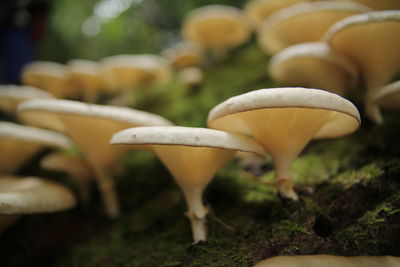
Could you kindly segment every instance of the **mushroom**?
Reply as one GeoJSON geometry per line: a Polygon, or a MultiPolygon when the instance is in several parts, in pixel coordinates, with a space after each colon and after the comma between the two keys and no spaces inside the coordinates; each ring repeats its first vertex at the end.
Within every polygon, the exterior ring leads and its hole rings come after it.
{"type": "Polygon", "coordinates": [[[47,155],[40,160],[40,164],[41,168],[52,171],[57,171],[66,172],[78,185],[81,199],[84,204],[88,203],[90,199],[90,186],[94,176],[94,173],[88,162],[81,156],[63,153],[53,153],[48,155],[47,155]]]}
{"type": "Polygon", "coordinates": [[[67,67],[68,77],[68,81],[71,87],[81,95],[82,95],[85,102],[89,102],[91,103],[96,102],[99,94],[104,86],[101,79],[99,75],[99,64],[93,61],[80,59],[73,59],[68,62],[67,67]]]}
{"type": "Polygon", "coordinates": [[[377,90],[377,92],[373,97],[373,102],[379,106],[380,107],[382,107],[386,109],[399,109],[400,107],[400,80],[399,80],[386,85],[377,90]]]}
{"type": "Polygon", "coordinates": [[[199,66],[202,62],[203,58],[202,53],[203,53],[203,49],[201,45],[194,42],[188,41],[182,41],[177,43],[171,47],[163,51],[162,55],[169,60],[172,66],[177,69],[183,69],[188,67],[199,66]]]}
{"type": "Polygon", "coordinates": [[[0,173],[5,174],[11,174],[15,172],[19,166],[20,166],[28,160],[42,148],[47,147],[67,148],[71,146],[71,141],[64,135],[51,131],[31,127],[3,121],[4,122],[0,122],[0,173]]]}
{"type": "Polygon", "coordinates": [[[59,63],[46,61],[35,61],[25,65],[22,70],[21,76],[22,84],[35,87],[49,92],[53,95],[58,98],[67,98],[76,96],[76,92],[74,92],[69,88],[67,80],[67,73],[65,65],[59,63]]]}
{"type": "Polygon", "coordinates": [[[343,1],[349,1],[359,3],[369,7],[375,10],[393,10],[400,9],[400,2],[397,0],[378,0],[380,1],[374,0],[340,0],[343,1]]]}
{"type": "Polygon", "coordinates": [[[238,46],[246,42],[250,37],[251,32],[249,23],[241,10],[231,6],[213,4],[194,9],[188,13],[185,17],[182,28],[182,34],[184,39],[196,42],[211,50],[216,57],[222,57],[227,50],[238,46]]]}
{"type": "Polygon", "coordinates": [[[244,10],[245,14],[248,18],[254,28],[257,28],[264,20],[277,11],[295,4],[311,1],[309,0],[251,0],[246,3],[244,10]]]}
{"type": "Polygon", "coordinates": [[[24,101],[34,98],[54,98],[51,94],[45,91],[32,87],[28,86],[6,85],[0,85],[0,110],[1,110],[7,113],[15,114],[18,105],[24,101]]]}
{"type": "Polygon", "coordinates": [[[116,166],[121,156],[125,153],[126,149],[122,148],[112,148],[109,144],[109,140],[114,133],[125,128],[137,126],[168,125],[173,124],[160,116],[145,112],[124,107],[111,106],[91,104],[75,101],[55,99],[53,100],[45,100],[35,99],[23,103],[19,107],[19,113],[39,117],[49,115],[58,120],[64,127],[65,131],[74,141],[83,153],[93,169],[95,173],[97,181],[97,185],[102,196],[107,215],[111,217],[115,217],[119,215],[119,206],[112,173],[116,166]]]}
{"type": "Polygon", "coordinates": [[[187,67],[183,69],[182,69],[178,72],[178,76],[181,81],[186,85],[189,87],[194,88],[200,85],[203,81],[204,77],[203,72],[200,68],[196,67],[187,67]]]}
{"type": "Polygon", "coordinates": [[[278,266],[283,267],[338,267],[354,267],[358,266],[369,267],[379,267],[383,266],[388,267],[398,267],[400,264],[400,257],[386,256],[354,256],[350,257],[329,255],[302,255],[298,256],[278,256],[267,259],[258,263],[253,267],[274,267],[278,266]]]}
{"type": "Polygon", "coordinates": [[[339,21],[330,27],[322,39],[328,42],[334,49],[344,54],[357,65],[365,83],[367,90],[367,94],[365,100],[365,109],[368,117],[378,123],[382,123],[382,118],[378,106],[373,102],[372,98],[378,89],[389,82],[395,74],[400,71],[400,37],[400,10],[395,10],[391,11],[378,11],[355,15],[339,21]]]}
{"type": "Polygon", "coordinates": [[[55,212],[72,208],[76,205],[76,200],[73,194],[68,189],[61,185],[36,177],[23,177],[9,176],[0,176],[0,231],[4,231],[8,226],[18,219],[20,215],[24,214],[43,213],[55,212]]]}
{"type": "Polygon", "coordinates": [[[318,41],[328,28],[337,21],[349,16],[360,13],[371,11],[370,8],[358,4],[347,2],[321,1],[309,2],[297,4],[280,10],[272,15],[263,22],[258,29],[258,42],[263,51],[269,54],[274,54],[289,46],[300,43],[318,41]]]}
{"type": "Polygon", "coordinates": [[[183,127],[175,126],[177,127],[141,127],[126,129],[114,134],[110,143],[114,145],[124,145],[134,148],[138,145],[145,145],[150,147],[160,159],[171,173],[182,190],[188,207],[187,217],[190,219],[192,228],[194,243],[206,240],[206,216],[209,210],[203,204],[202,199],[202,195],[205,188],[209,183],[216,172],[233,156],[236,151],[246,151],[264,155],[263,149],[255,142],[249,138],[239,135],[210,129],[183,127]]]}
{"type": "Polygon", "coordinates": [[[232,97],[213,108],[208,115],[208,126],[217,129],[253,135],[255,138],[274,159],[276,183],[280,194],[284,197],[297,200],[298,196],[293,189],[289,171],[290,165],[310,140],[314,138],[332,138],[342,136],[353,132],[360,126],[360,116],[356,107],[349,101],[335,94],[323,90],[293,87],[295,88],[276,88],[255,90],[238,96],[232,97]]]}
{"type": "Polygon", "coordinates": [[[344,95],[346,90],[350,85],[354,85],[357,80],[357,68],[347,58],[333,50],[328,44],[320,42],[313,42],[294,45],[286,48],[274,56],[269,62],[268,71],[271,77],[279,82],[292,86],[298,86],[323,89],[340,95],[344,95]]]}

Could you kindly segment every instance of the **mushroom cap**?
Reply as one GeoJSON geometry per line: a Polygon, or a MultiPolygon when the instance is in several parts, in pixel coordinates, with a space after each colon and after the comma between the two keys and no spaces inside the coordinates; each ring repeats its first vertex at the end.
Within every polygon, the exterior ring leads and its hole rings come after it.
{"type": "Polygon", "coordinates": [[[248,18],[251,23],[255,28],[258,26],[268,17],[279,10],[298,3],[307,2],[311,0],[251,0],[246,3],[244,10],[245,14],[248,18]]]}
{"type": "Polygon", "coordinates": [[[0,85],[0,109],[8,113],[15,113],[18,105],[22,102],[34,98],[54,98],[51,94],[45,91],[32,87],[28,86],[6,85],[0,85]]]}
{"type": "Polygon", "coordinates": [[[68,189],[61,185],[36,177],[32,177],[20,178],[12,176],[0,176],[0,214],[25,214],[40,213],[53,212],[73,208],[76,204],[76,198],[68,189]]]}
{"type": "Polygon", "coordinates": [[[209,48],[231,48],[241,45],[249,39],[251,33],[249,23],[241,10],[231,6],[213,4],[194,9],[186,15],[182,28],[182,35],[188,40],[197,42],[209,48]]]}
{"type": "MultiPolygon", "coordinates": [[[[356,107],[349,101],[335,94],[323,90],[295,87],[288,87],[286,88],[275,88],[255,90],[244,94],[232,97],[216,106],[209,112],[208,119],[208,125],[213,128],[247,134],[251,134],[250,130],[245,123],[241,120],[240,115],[249,111],[264,110],[278,108],[290,108],[320,110],[329,110],[331,114],[319,130],[315,133],[314,138],[333,138],[351,133],[359,127],[361,121],[359,113],[356,107]]],[[[270,127],[277,127],[277,125],[271,125],[270,127]]],[[[315,122],[309,121],[310,125],[315,122]]]]}
{"type": "Polygon", "coordinates": [[[100,63],[100,74],[105,83],[107,88],[111,91],[119,91],[124,90],[133,86],[141,86],[164,82],[170,79],[171,75],[171,71],[168,60],[160,56],[149,54],[137,54],[135,55],[117,55],[103,58],[100,63]]]}
{"type": "Polygon", "coordinates": [[[373,101],[379,105],[379,106],[390,109],[399,109],[400,107],[400,81],[395,81],[380,88],[374,96],[373,101]]]}
{"type": "Polygon", "coordinates": [[[21,79],[23,84],[30,86],[36,87],[49,92],[53,95],[58,98],[62,98],[75,96],[73,91],[69,90],[67,79],[67,73],[65,65],[59,63],[46,61],[35,61],[25,65],[22,70],[21,75],[21,79]]]}
{"type": "Polygon", "coordinates": [[[347,86],[356,84],[357,78],[357,69],[352,62],[342,55],[333,50],[328,44],[320,42],[314,42],[310,43],[304,43],[291,46],[286,48],[274,56],[269,62],[268,71],[272,78],[280,82],[286,83],[292,86],[300,86],[323,89],[334,93],[343,94],[347,86]]]}
{"type": "Polygon", "coordinates": [[[201,45],[194,42],[188,41],[182,41],[175,44],[169,48],[164,50],[162,53],[163,56],[169,60],[172,65],[177,69],[180,69],[192,66],[199,66],[202,61],[202,57],[203,49],[201,45]]]}
{"type": "Polygon", "coordinates": [[[261,48],[268,54],[274,54],[291,45],[301,43],[318,41],[328,28],[337,21],[349,16],[359,13],[371,11],[370,8],[355,3],[347,2],[321,1],[315,2],[308,2],[297,4],[281,10],[273,14],[261,24],[258,30],[258,42],[261,48]]]}
{"type": "Polygon", "coordinates": [[[374,0],[341,0],[344,1],[349,1],[359,3],[369,7],[375,10],[393,10],[400,9],[400,2],[397,0],[378,0],[380,1],[374,0]]]}
{"type": "Polygon", "coordinates": [[[138,127],[126,129],[114,134],[110,142],[111,144],[148,145],[164,145],[179,146],[202,147],[218,148],[241,151],[250,152],[262,155],[265,155],[265,153],[258,143],[247,137],[241,135],[212,129],[176,126],[171,127],[155,126],[149,127],[138,127]]]}

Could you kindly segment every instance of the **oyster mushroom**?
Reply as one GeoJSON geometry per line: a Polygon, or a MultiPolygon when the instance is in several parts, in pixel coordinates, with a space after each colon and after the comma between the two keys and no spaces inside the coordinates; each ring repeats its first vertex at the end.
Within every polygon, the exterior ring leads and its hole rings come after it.
{"type": "Polygon", "coordinates": [[[360,126],[360,118],[357,108],[349,101],[335,94],[322,90],[303,88],[272,88],[252,91],[241,95],[230,98],[213,108],[208,115],[208,126],[212,128],[252,135],[274,159],[276,183],[280,194],[284,197],[297,200],[299,196],[294,192],[290,178],[289,169],[291,164],[311,139],[316,138],[336,138],[353,132],[360,126]]]}
{"type": "Polygon", "coordinates": [[[99,75],[99,64],[93,61],[80,59],[74,59],[69,61],[67,65],[68,81],[70,85],[75,91],[79,92],[79,95],[82,96],[84,101],[92,103],[96,102],[99,94],[104,88],[103,83],[99,75]]]}
{"type": "Polygon", "coordinates": [[[170,126],[172,123],[157,115],[124,107],[89,104],[76,101],[53,99],[55,100],[44,100],[36,99],[25,102],[18,107],[21,114],[28,113],[32,116],[41,117],[49,115],[58,120],[64,127],[65,131],[74,141],[83,153],[93,169],[95,173],[97,181],[97,185],[102,196],[106,212],[111,218],[119,215],[119,207],[117,195],[112,174],[121,156],[128,150],[122,147],[116,148],[109,146],[109,140],[113,133],[126,128],[138,126],[166,125],[170,126]]]}
{"type": "Polygon", "coordinates": [[[344,19],[331,26],[322,39],[327,42],[336,50],[345,55],[356,64],[364,81],[367,91],[365,99],[365,109],[368,117],[378,123],[382,123],[382,118],[378,106],[374,103],[372,99],[377,90],[389,82],[395,74],[400,71],[400,37],[400,10],[394,10],[392,11],[378,11],[355,15],[344,19]]]}
{"type": "Polygon", "coordinates": [[[216,172],[233,156],[236,151],[244,151],[251,152],[263,155],[264,151],[258,144],[249,138],[239,135],[210,129],[183,127],[175,126],[177,127],[140,127],[123,130],[113,135],[110,143],[114,145],[122,145],[134,148],[136,145],[143,145],[150,146],[151,148],[165,165],[171,173],[182,190],[185,197],[188,208],[187,215],[191,222],[194,243],[205,240],[207,233],[205,224],[208,210],[204,205],[202,201],[202,195],[205,188],[209,183],[216,172]]]}
{"type": "Polygon", "coordinates": [[[377,90],[377,92],[373,97],[373,102],[379,106],[380,107],[387,109],[399,109],[400,105],[400,81],[396,81],[391,83],[384,86],[377,90]]]}
{"type": "Polygon", "coordinates": [[[375,10],[393,10],[400,9],[400,2],[397,0],[378,0],[380,1],[374,0],[340,0],[343,1],[349,1],[359,3],[369,7],[375,10]]]}
{"type": "Polygon", "coordinates": [[[258,42],[263,51],[269,54],[274,54],[289,46],[300,43],[318,41],[330,26],[339,20],[352,15],[371,11],[370,8],[358,4],[347,2],[323,1],[316,1],[297,4],[280,10],[272,15],[262,23],[258,29],[258,42]]]}
{"type": "Polygon", "coordinates": [[[358,266],[369,267],[379,267],[383,266],[388,267],[396,267],[400,265],[400,257],[386,256],[359,256],[347,257],[343,256],[323,255],[302,255],[300,256],[278,256],[267,259],[258,263],[253,267],[274,267],[278,266],[283,267],[322,267],[320,266],[329,267],[354,267],[358,266]]]}
{"type": "Polygon", "coordinates": [[[354,85],[357,80],[357,69],[352,62],[342,55],[334,51],[328,44],[320,42],[306,43],[294,45],[286,48],[274,56],[269,62],[268,71],[271,77],[277,81],[292,86],[298,86],[323,89],[340,95],[344,95],[346,90],[350,85],[354,85]]]}
{"type": "Polygon", "coordinates": [[[217,58],[224,55],[227,50],[239,46],[247,41],[250,37],[251,32],[249,23],[241,10],[231,6],[213,4],[194,9],[188,13],[184,19],[182,30],[182,34],[184,39],[196,42],[211,50],[217,58]]]}
{"type": "Polygon", "coordinates": [[[64,135],[51,131],[31,127],[3,121],[4,122],[0,122],[0,173],[5,174],[11,174],[15,172],[19,166],[20,166],[28,160],[41,149],[45,147],[67,148],[71,146],[71,141],[64,135]]]}
{"type": "Polygon", "coordinates": [[[171,47],[163,51],[162,55],[169,60],[172,66],[177,69],[183,69],[189,67],[197,66],[201,65],[203,58],[203,49],[201,45],[194,42],[188,41],[182,41],[175,44],[171,47]]]}

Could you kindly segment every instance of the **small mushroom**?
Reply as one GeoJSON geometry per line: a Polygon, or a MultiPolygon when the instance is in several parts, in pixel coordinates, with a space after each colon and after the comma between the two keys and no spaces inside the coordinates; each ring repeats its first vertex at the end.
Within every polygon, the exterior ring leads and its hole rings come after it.
{"type": "Polygon", "coordinates": [[[250,37],[251,32],[249,23],[241,10],[231,6],[213,4],[194,9],[185,16],[182,28],[182,34],[184,39],[196,42],[211,50],[216,57],[222,57],[227,50],[239,46],[247,41],[250,37]]]}
{"type": "Polygon", "coordinates": [[[303,88],[272,88],[270,89],[261,89],[230,98],[213,108],[208,115],[208,125],[212,128],[252,135],[261,143],[264,149],[274,158],[276,183],[280,194],[284,197],[297,200],[299,196],[294,192],[290,178],[289,169],[291,164],[311,139],[316,138],[336,138],[353,132],[360,126],[360,116],[356,107],[349,101],[335,94],[322,90],[303,88]]]}
{"type": "Polygon", "coordinates": [[[378,0],[380,1],[374,0],[340,0],[343,1],[349,1],[359,3],[369,7],[375,10],[393,10],[400,9],[400,2],[397,0],[378,0]]]}
{"type": "Polygon", "coordinates": [[[80,196],[83,204],[88,204],[91,195],[90,190],[90,185],[93,180],[95,175],[92,169],[87,161],[83,157],[75,155],[62,153],[54,153],[47,155],[40,160],[40,164],[41,168],[52,171],[58,171],[65,172],[78,184],[80,196]]]}
{"type": "Polygon", "coordinates": [[[387,109],[399,109],[400,107],[400,81],[396,81],[391,83],[384,86],[377,90],[377,92],[373,97],[373,102],[379,106],[380,107],[387,109]]]}
{"type": "Polygon", "coordinates": [[[302,255],[298,256],[278,256],[267,259],[257,263],[254,267],[322,267],[364,267],[396,267],[400,266],[400,257],[386,256],[355,256],[351,257],[328,255],[302,255]]]}
{"type": "Polygon", "coordinates": [[[298,3],[307,2],[311,0],[251,0],[246,3],[244,10],[245,14],[255,29],[267,18],[274,13],[282,9],[298,3]]]}
{"type": "Polygon", "coordinates": [[[138,126],[167,125],[169,126],[173,124],[165,119],[157,115],[124,107],[91,104],[75,101],[55,99],[53,100],[45,100],[35,99],[23,103],[19,107],[19,112],[23,115],[25,113],[39,118],[50,114],[62,124],[66,132],[72,139],[83,153],[93,169],[96,175],[97,185],[102,196],[107,215],[111,217],[115,217],[119,215],[119,207],[117,194],[112,176],[113,171],[122,155],[126,152],[127,148],[114,148],[109,145],[109,140],[113,133],[126,128],[138,126]]]}
{"type": "Polygon", "coordinates": [[[322,39],[328,42],[334,49],[345,55],[357,65],[364,81],[367,90],[367,94],[365,98],[365,109],[368,117],[378,123],[382,123],[382,118],[378,106],[374,103],[372,99],[377,90],[389,82],[400,69],[400,31],[400,10],[395,10],[391,11],[378,11],[355,15],[344,19],[331,26],[322,39]]]}
{"type": "Polygon", "coordinates": [[[169,60],[172,66],[177,69],[183,69],[188,67],[192,67],[201,65],[203,58],[203,49],[201,45],[194,42],[188,41],[182,41],[177,43],[171,47],[163,51],[162,55],[169,60]]]}
{"type": "Polygon", "coordinates": [[[93,61],[80,59],[74,59],[69,61],[67,65],[68,81],[70,85],[75,91],[79,92],[79,96],[83,96],[83,100],[86,102],[95,103],[100,93],[104,88],[104,85],[100,77],[99,72],[99,64],[93,61]]]}
{"type": "Polygon", "coordinates": [[[333,50],[328,44],[320,42],[306,43],[294,45],[286,48],[274,56],[269,62],[268,71],[271,77],[279,82],[292,86],[298,86],[323,89],[340,95],[344,95],[346,90],[350,85],[354,85],[357,80],[357,69],[352,62],[342,55],[333,50]]]}
{"type": "Polygon", "coordinates": [[[55,212],[72,208],[76,205],[76,198],[68,189],[61,185],[36,177],[27,177],[23,178],[14,176],[0,176],[0,232],[5,230],[9,226],[18,219],[20,215],[27,214],[55,212]]]}
{"type": "Polygon", "coordinates": [[[24,101],[34,98],[54,98],[51,94],[45,91],[32,87],[28,86],[6,85],[0,85],[0,110],[1,110],[7,113],[14,114],[16,113],[17,106],[24,101]]]}
{"type": "Polygon", "coordinates": [[[209,183],[216,172],[233,156],[236,151],[242,151],[251,152],[263,155],[264,151],[258,144],[249,138],[240,135],[209,129],[201,128],[177,127],[141,127],[126,129],[114,134],[110,143],[114,145],[124,145],[134,148],[138,145],[143,145],[150,146],[171,173],[182,190],[185,197],[188,208],[188,212],[186,214],[191,221],[194,243],[201,241],[206,239],[207,232],[205,223],[208,210],[204,205],[202,199],[202,195],[205,188],[209,183]]]}
{"type": "Polygon", "coordinates": [[[35,61],[25,65],[22,70],[21,76],[22,84],[38,88],[49,92],[53,95],[58,98],[66,98],[75,97],[76,93],[68,86],[66,66],[62,64],[54,62],[44,61],[35,61]]]}
{"type": "Polygon", "coordinates": [[[188,67],[183,69],[182,69],[178,72],[178,76],[181,81],[186,85],[191,88],[194,88],[202,84],[204,77],[203,72],[200,68],[196,67],[188,67]]]}
{"type": "Polygon", "coordinates": [[[71,146],[71,141],[64,135],[51,131],[30,127],[4,121],[0,123],[0,174],[11,174],[15,172],[19,166],[20,166],[28,160],[41,149],[45,147],[67,148],[71,146]]]}
{"type": "Polygon", "coordinates": [[[269,54],[274,54],[289,46],[300,43],[318,41],[330,26],[337,21],[352,15],[371,11],[370,8],[358,4],[347,2],[323,1],[318,1],[314,2],[307,2],[294,5],[280,10],[272,15],[262,23],[258,29],[258,42],[263,51],[269,54]]]}

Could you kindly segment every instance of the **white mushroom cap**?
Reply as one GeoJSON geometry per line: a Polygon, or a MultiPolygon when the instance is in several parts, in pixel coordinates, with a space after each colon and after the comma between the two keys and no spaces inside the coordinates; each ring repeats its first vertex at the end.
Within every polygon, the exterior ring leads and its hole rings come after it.
{"type": "Polygon", "coordinates": [[[223,5],[209,5],[194,9],[186,15],[182,28],[182,35],[188,40],[197,42],[211,49],[229,49],[241,45],[249,39],[251,33],[249,24],[246,18],[240,9],[231,6],[223,5]]]}
{"type": "Polygon", "coordinates": [[[400,71],[400,37],[400,10],[394,10],[392,11],[378,11],[355,15],[337,22],[325,33],[323,40],[329,42],[334,49],[344,54],[357,65],[364,80],[367,88],[366,105],[366,112],[369,117],[377,122],[381,122],[382,119],[377,106],[373,103],[372,98],[376,90],[390,81],[394,75],[400,71]]]}
{"type": "Polygon", "coordinates": [[[381,107],[391,109],[399,109],[400,107],[400,81],[395,81],[380,88],[377,92],[373,98],[373,101],[379,105],[381,107]]]}
{"type": "Polygon", "coordinates": [[[393,10],[400,9],[400,2],[397,0],[340,0],[343,1],[349,1],[359,3],[369,7],[375,10],[393,10]]]}
{"type": "Polygon", "coordinates": [[[201,45],[197,43],[189,41],[182,41],[175,44],[171,47],[163,51],[162,54],[165,58],[167,58],[176,69],[180,69],[192,66],[199,66],[203,59],[203,49],[201,45]]]}
{"type": "Polygon", "coordinates": [[[316,2],[307,2],[294,5],[280,10],[272,15],[261,24],[258,30],[258,42],[263,50],[269,54],[274,54],[291,45],[301,43],[318,41],[328,28],[337,21],[349,16],[360,13],[371,11],[370,8],[354,3],[346,2],[324,1],[318,1],[316,2]]]}
{"type": "Polygon", "coordinates": [[[22,102],[34,98],[54,98],[51,94],[45,91],[32,87],[28,86],[6,85],[0,85],[0,110],[10,113],[15,113],[18,105],[22,102]]]}
{"type": "Polygon", "coordinates": [[[30,127],[8,122],[0,122],[0,173],[10,174],[42,148],[47,146],[50,147],[67,148],[71,146],[71,141],[64,135],[54,132],[36,128],[30,127]]]}
{"type": "Polygon", "coordinates": [[[251,0],[246,3],[244,10],[246,15],[251,23],[255,28],[260,25],[263,21],[271,15],[279,10],[298,3],[311,1],[309,0],[251,0]]]}
{"type": "Polygon", "coordinates": [[[324,89],[325,90],[343,95],[346,88],[356,83],[357,79],[357,69],[352,62],[342,55],[333,50],[328,44],[320,42],[315,42],[311,43],[304,43],[291,46],[286,48],[274,56],[269,62],[268,71],[273,79],[291,86],[299,86],[324,89]]]}
{"type": "Polygon", "coordinates": [[[76,205],[76,200],[73,194],[68,189],[61,185],[35,177],[20,178],[12,176],[0,176],[0,214],[22,214],[43,213],[52,212],[69,209],[76,205]]]}
{"type": "Polygon", "coordinates": [[[49,92],[56,97],[60,98],[71,97],[75,96],[73,91],[69,90],[67,79],[67,73],[65,65],[59,63],[46,61],[35,61],[25,65],[22,70],[21,78],[23,84],[31,86],[36,87],[49,92]]]}

